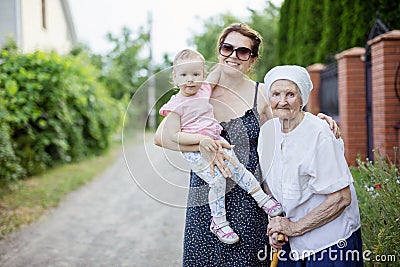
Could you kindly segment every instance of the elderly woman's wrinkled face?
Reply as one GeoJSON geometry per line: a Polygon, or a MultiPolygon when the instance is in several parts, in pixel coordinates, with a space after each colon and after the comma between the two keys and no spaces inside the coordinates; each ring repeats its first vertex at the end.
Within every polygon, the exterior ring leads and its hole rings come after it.
{"type": "Polygon", "coordinates": [[[277,117],[281,119],[285,119],[290,120],[296,118],[300,114],[302,103],[300,92],[296,84],[291,81],[287,80],[276,80],[272,85],[270,89],[270,102],[272,110],[274,117],[277,117]]]}

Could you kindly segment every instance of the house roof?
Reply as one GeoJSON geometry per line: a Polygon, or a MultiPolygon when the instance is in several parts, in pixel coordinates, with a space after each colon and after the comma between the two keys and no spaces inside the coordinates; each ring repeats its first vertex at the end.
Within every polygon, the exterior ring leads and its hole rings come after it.
{"type": "Polygon", "coordinates": [[[68,31],[72,44],[77,44],[78,42],[76,33],[72,17],[68,0],[60,0],[63,10],[68,27],[68,31]]]}

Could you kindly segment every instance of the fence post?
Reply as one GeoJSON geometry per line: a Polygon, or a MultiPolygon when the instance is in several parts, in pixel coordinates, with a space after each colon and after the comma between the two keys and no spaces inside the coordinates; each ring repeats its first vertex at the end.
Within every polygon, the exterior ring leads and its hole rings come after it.
{"type": "Polygon", "coordinates": [[[396,74],[400,75],[396,70],[400,67],[400,30],[394,30],[378,36],[368,42],[371,48],[372,66],[372,106],[374,129],[373,137],[374,147],[379,148],[383,155],[388,155],[393,159],[394,153],[393,146],[399,146],[400,103],[400,77],[397,77],[397,94],[395,88],[396,74]]]}
{"type": "Polygon", "coordinates": [[[338,60],[338,86],[339,112],[341,133],[345,144],[345,156],[349,165],[355,165],[357,156],[359,153],[363,159],[366,157],[367,147],[366,109],[365,74],[365,65],[362,58],[365,53],[365,48],[358,47],[354,47],[338,54],[334,57],[338,60]]]}
{"type": "Polygon", "coordinates": [[[306,111],[307,111],[315,115],[319,113],[320,111],[320,92],[319,94],[321,79],[321,71],[325,70],[325,65],[318,63],[306,67],[310,75],[313,85],[313,89],[310,94],[308,102],[306,106],[306,111]]]}

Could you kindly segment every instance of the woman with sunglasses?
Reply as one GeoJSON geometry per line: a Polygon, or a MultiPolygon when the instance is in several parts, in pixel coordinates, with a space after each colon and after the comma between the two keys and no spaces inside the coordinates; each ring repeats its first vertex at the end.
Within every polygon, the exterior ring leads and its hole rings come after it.
{"type": "MultiPolygon", "coordinates": [[[[260,127],[266,120],[272,118],[272,114],[266,98],[264,85],[250,79],[245,75],[255,63],[257,59],[262,39],[258,32],[244,24],[235,23],[225,28],[219,37],[217,46],[219,67],[212,75],[216,85],[211,95],[210,102],[213,106],[215,118],[219,121],[223,129],[220,135],[234,146],[234,150],[238,159],[251,173],[260,178],[257,149],[257,144],[260,127]]],[[[240,237],[240,241],[232,245],[228,245],[218,241],[218,238],[209,229],[211,218],[207,200],[209,189],[204,181],[193,172],[191,172],[184,238],[183,266],[269,266],[269,241],[266,233],[268,221],[267,216],[252,197],[244,190],[229,180],[227,181],[226,208],[226,216],[232,226],[240,237]]],[[[199,144],[186,146],[178,145],[163,129],[163,123],[161,123],[155,135],[155,143],[166,148],[183,151],[199,151],[199,144]]],[[[200,147],[201,154],[208,158],[212,168],[216,165],[225,176],[229,176],[226,162],[230,157],[221,149],[216,153],[208,152],[200,147]]],[[[331,118],[327,117],[334,130],[337,126],[331,118]]]]}

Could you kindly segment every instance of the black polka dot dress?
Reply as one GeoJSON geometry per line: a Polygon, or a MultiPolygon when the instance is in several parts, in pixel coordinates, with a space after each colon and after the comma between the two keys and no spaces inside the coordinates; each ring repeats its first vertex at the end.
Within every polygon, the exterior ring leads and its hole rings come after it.
{"type": "MultiPolygon", "coordinates": [[[[217,266],[236,267],[269,266],[269,246],[266,228],[268,223],[266,214],[261,209],[250,195],[230,180],[228,180],[227,187],[226,202],[227,218],[230,222],[231,226],[240,237],[240,241],[232,245],[225,244],[218,240],[216,236],[210,232],[209,228],[211,219],[210,209],[207,202],[209,186],[192,171],[190,179],[190,188],[188,198],[188,207],[186,213],[186,220],[184,238],[183,266],[193,267],[198,266],[217,266]]],[[[240,162],[260,180],[258,163],[257,144],[260,127],[258,114],[255,101],[254,107],[246,112],[243,116],[221,124],[223,128],[221,135],[230,143],[235,145],[234,150],[240,162]]],[[[257,85],[255,97],[257,97],[257,85]]]]}

